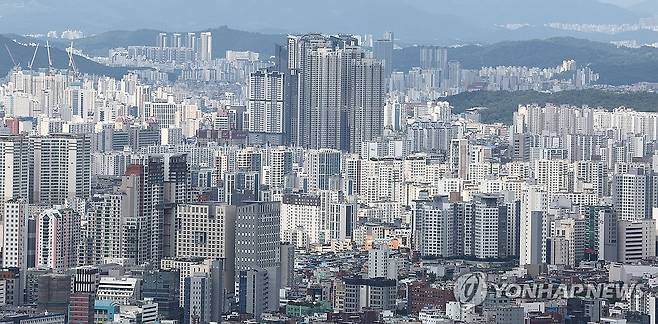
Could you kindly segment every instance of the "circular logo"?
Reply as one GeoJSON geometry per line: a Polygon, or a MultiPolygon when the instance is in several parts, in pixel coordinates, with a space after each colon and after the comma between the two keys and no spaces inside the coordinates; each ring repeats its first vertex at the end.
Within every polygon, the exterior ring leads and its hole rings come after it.
{"type": "Polygon", "coordinates": [[[481,272],[472,272],[461,275],[457,279],[454,288],[454,296],[459,303],[466,304],[481,305],[487,297],[487,277],[485,273],[481,272]]]}

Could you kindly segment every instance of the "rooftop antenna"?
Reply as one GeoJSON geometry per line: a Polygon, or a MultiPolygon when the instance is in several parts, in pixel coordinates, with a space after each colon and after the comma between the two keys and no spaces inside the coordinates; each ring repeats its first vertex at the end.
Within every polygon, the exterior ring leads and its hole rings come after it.
{"type": "Polygon", "coordinates": [[[33,56],[29,64],[28,65],[28,69],[31,70],[32,70],[33,64],[37,54],[39,46],[39,43],[37,43],[34,51],[33,56]]]}

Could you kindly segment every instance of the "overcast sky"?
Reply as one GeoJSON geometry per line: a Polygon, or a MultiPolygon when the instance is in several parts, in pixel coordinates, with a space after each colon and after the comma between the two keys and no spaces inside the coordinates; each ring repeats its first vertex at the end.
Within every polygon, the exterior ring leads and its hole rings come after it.
{"type": "MultiPolygon", "coordinates": [[[[403,39],[417,41],[450,36],[455,39],[474,40],[483,40],[500,37],[501,31],[494,28],[497,24],[531,24],[536,29],[528,31],[528,35],[540,37],[551,34],[541,29],[545,23],[554,22],[606,24],[637,22],[646,12],[639,13],[630,8],[626,9],[592,0],[329,0],[325,1],[313,0],[184,0],[0,0],[0,33],[44,34],[50,30],[80,29],[88,35],[113,30],[131,30],[147,28],[169,31],[192,31],[225,25],[236,29],[272,33],[309,32],[342,32],[379,34],[390,29],[403,39]]],[[[641,0],[604,0],[625,6],[632,5],[641,0]]]]}

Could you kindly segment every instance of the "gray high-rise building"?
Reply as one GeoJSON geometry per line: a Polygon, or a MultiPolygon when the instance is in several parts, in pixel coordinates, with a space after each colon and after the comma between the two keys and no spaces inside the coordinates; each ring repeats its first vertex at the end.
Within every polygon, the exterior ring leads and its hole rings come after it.
{"type": "Polygon", "coordinates": [[[293,144],[309,148],[330,148],[348,151],[359,151],[361,141],[368,141],[381,135],[383,130],[384,82],[384,69],[381,61],[367,58],[365,53],[359,46],[356,38],[348,35],[330,36],[315,34],[288,37],[288,63],[289,73],[294,81],[288,86],[298,92],[291,100],[297,100],[290,106],[292,122],[290,138],[293,144]]]}
{"type": "Polygon", "coordinates": [[[248,128],[250,132],[273,133],[284,133],[285,123],[284,118],[289,118],[284,113],[284,102],[285,98],[284,89],[284,74],[276,71],[270,72],[264,70],[261,70],[251,73],[249,80],[247,113],[248,111],[248,128]]]}
{"type": "Polygon", "coordinates": [[[159,33],[158,37],[158,41],[157,46],[161,48],[167,47],[168,45],[168,37],[167,33],[159,33]]]}
{"type": "Polygon", "coordinates": [[[262,268],[256,267],[249,270],[240,271],[239,276],[239,284],[241,287],[239,295],[239,309],[241,314],[251,314],[255,319],[260,319],[262,314],[267,311],[272,309],[272,306],[268,297],[272,293],[270,283],[270,272],[262,268]]]}
{"type": "Polygon", "coordinates": [[[197,41],[196,34],[192,32],[188,33],[187,32],[186,42],[185,46],[191,49],[196,50],[197,45],[197,41]]]}
{"type": "Polygon", "coordinates": [[[329,190],[338,186],[339,182],[339,176],[341,172],[342,153],[340,151],[328,149],[321,149],[317,150],[307,150],[304,156],[304,170],[308,176],[308,191],[329,190]]]}
{"type": "Polygon", "coordinates": [[[172,36],[172,40],[170,46],[178,48],[183,47],[182,44],[182,38],[180,33],[174,33],[172,36]]]}
{"type": "Polygon", "coordinates": [[[267,270],[268,285],[269,289],[268,304],[266,311],[277,310],[279,304],[278,299],[280,283],[280,211],[279,202],[242,202],[237,207],[235,225],[235,281],[238,288],[238,296],[245,287],[240,286],[240,272],[261,269],[267,270]]]}
{"type": "Polygon", "coordinates": [[[448,49],[444,47],[434,46],[421,46],[420,49],[420,64],[422,69],[437,69],[443,71],[447,74],[448,66],[448,49]]]}
{"type": "Polygon", "coordinates": [[[191,177],[185,154],[166,154],[143,156],[137,163],[128,166],[120,188],[122,215],[129,215],[124,222],[116,225],[122,228],[117,232],[123,234],[122,241],[125,246],[121,251],[129,257],[135,259],[138,264],[148,262],[157,263],[165,256],[173,256],[175,245],[175,211],[178,204],[189,202],[191,198],[191,177]]]}
{"type": "Polygon", "coordinates": [[[212,33],[210,32],[202,32],[200,35],[199,59],[204,62],[208,62],[212,61],[212,33]]]}
{"type": "Polygon", "coordinates": [[[162,319],[169,319],[176,320],[179,318],[180,276],[179,271],[174,269],[169,271],[163,270],[158,271],[152,270],[147,271],[144,273],[143,284],[143,298],[152,298],[158,305],[158,311],[162,319]]]}
{"type": "Polygon", "coordinates": [[[385,37],[381,39],[375,40],[373,46],[374,57],[382,62],[384,66],[384,75],[386,78],[390,78],[393,68],[393,57],[394,43],[393,34],[389,32],[385,34],[385,37]]]}
{"type": "Polygon", "coordinates": [[[209,275],[205,273],[196,273],[184,279],[184,289],[185,291],[183,305],[184,312],[183,321],[184,324],[204,323],[209,323],[211,320],[212,296],[211,283],[211,279],[209,275]]]}
{"type": "Polygon", "coordinates": [[[59,312],[63,313],[67,311],[68,304],[72,289],[72,279],[70,275],[60,274],[44,274],[38,277],[38,284],[37,307],[40,310],[47,310],[51,312],[59,312]]]}
{"type": "Polygon", "coordinates": [[[225,287],[233,287],[235,251],[234,246],[235,216],[236,207],[224,204],[209,202],[205,203],[195,203],[178,205],[176,213],[176,226],[178,230],[176,234],[176,257],[181,258],[201,257],[207,259],[224,259],[223,268],[227,276],[225,283],[225,287]]]}
{"type": "Polygon", "coordinates": [[[347,117],[349,139],[344,140],[342,147],[343,150],[360,153],[362,147],[361,143],[372,141],[381,137],[383,133],[384,123],[383,108],[385,104],[384,96],[385,92],[384,67],[380,61],[369,59],[364,59],[355,66],[356,74],[355,87],[349,87],[354,92],[350,94],[354,101],[348,110],[347,117]]]}
{"type": "Polygon", "coordinates": [[[288,243],[281,243],[280,252],[281,279],[281,287],[292,287],[294,280],[294,269],[295,251],[295,246],[288,243]]]}
{"type": "Polygon", "coordinates": [[[221,322],[221,317],[225,299],[223,283],[224,275],[224,265],[222,260],[217,259],[209,262],[208,268],[201,272],[197,272],[191,273],[189,277],[184,278],[183,307],[183,323],[196,323],[221,322]]]}
{"type": "Polygon", "coordinates": [[[459,61],[452,61],[448,62],[447,80],[448,80],[447,84],[447,88],[459,88],[461,84],[461,65],[459,61]]]}

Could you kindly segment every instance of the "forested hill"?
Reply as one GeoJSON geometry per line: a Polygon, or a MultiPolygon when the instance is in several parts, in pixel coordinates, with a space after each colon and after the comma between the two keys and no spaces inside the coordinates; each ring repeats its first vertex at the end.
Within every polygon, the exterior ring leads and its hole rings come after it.
{"type": "MultiPolygon", "coordinates": [[[[588,65],[601,76],[600,83],[614,85],[630,84],[638,82],[658,82],[658,48],[649,47],[633,48],[617,47],[611,44],[566,37],[568,38],[553,38],[542,40],[516,41],[507,41],[484,46],[472,45],[450,48],[448,54],[449,60],[455,60],[461,62],[463,68],[476,69],[485,66],[507,66],[554,67],[560,64],[564,59],[575,59],[580,66],[588,65]]],[[[397,71],[407,71],[414,66],[419,66],[420,50],[417,46],[395,50],[394,64],[397,71]]]]}
{"type": "Polygon", "coordinates": [[[534,91],[518,91],[514,92],[502,91],[483,91],[467,92],[446,98],[455,109],[455,113],[460,113],[469,108],[476,107],[485,107],[489,109],[481,115],[483,122],[497,122],[510,123],[514,113],[520,104],[544,104],[548,103],[557,104],[566,104],[578,106],[602,107],[608,109],[612,109],[620,107],[626,107],[641,111],[658,112],[658,94],[645,92],[624,93],[590,89],[577,91],[567,91],[552,93],[542,93],[534,91]]]}

